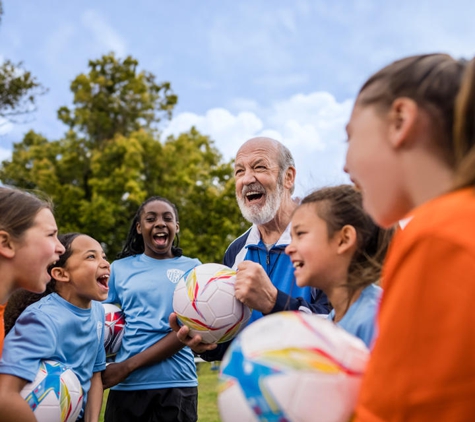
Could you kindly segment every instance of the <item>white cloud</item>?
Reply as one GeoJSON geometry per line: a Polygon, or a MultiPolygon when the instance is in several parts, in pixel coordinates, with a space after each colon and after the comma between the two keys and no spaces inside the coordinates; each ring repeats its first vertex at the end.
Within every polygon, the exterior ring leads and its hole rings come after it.
{"type": "Polygon", "coordinates": [[[121,35],[96,11],[91,9],[84,12],[81,19],[84,26],[90,30],[95,37],[95,41],[98,45],[115,52],[120,57],[124,57],[127,50],[125,41],[121,35]]]}
{"type": "Polygon", "coordinates": [[[4,135],[12,131],[13,129],[13,124],[7,120],[1,117],[0,118],[0,135],[4,135]]]}
{"type": "Polygon", "coordinates": [[[297,171],[296,193],[301,195],[318,186],[349,182],[343,171],[345,148],[345,125],[349,117],[353,101],[347,100],[340,103],[328,92],[317,92],[306,95],[299,94],[278,102],[266,109],[261,107],[253,101],[249,102],[242,99],[236,100],[232,105],[244,107],[247,103],[254,111],[241,111],[235,114],[223,108],[211,109],[203,115],[188,112],[177,115],[164,130],[164,136],[175,135],[187,131],[194,125],[202,134],[209,135],[226,160],[233,158],[242,143],[253,136],[267,136],[278,140],[285,144],[292,152],[296,161],[297,171]]]}
{"type": "Polygon", "coordinates": [[[207,111],[203,117],[193,113],[181,113],[173,119],[163,132],[165,138],[169,135],[176,135],[189,130],[193,125],[202,133],[211,137],[226,160],[233,158],[241,144],[247,139],[260,131],[263,127],[262,121],[252,112],[240,112],[236,115],[223,108],[217,108],[207,111]]]}

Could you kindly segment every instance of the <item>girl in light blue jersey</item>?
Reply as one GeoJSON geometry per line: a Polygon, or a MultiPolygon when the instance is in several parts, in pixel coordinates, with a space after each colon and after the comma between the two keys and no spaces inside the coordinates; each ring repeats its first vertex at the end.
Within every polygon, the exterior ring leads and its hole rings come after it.
{"type": "Polygon", "coordinates": [[[176,207],[163,197],[151,197],[140,206],[132,222],[125,245],[118,259],[112,265],[108,302],[118,304],[124,313],[126,322],[121,346],[114,363],[110,363],[103,375],[104,388],[112,387],[108,397],[105,415],[105,422],[154,421],[172,422],[181,421],[191,422],[197,420],[197,377],[192,351],[177,339],[176,333],[171,330],[168,319],[172,310],[172,299],[176,284],[184,273],[201,263],[199,260],[183,256],[178,244],[179,221],[176,207]]]}
{"type": "Polygon", "coordinates": [[[30,303],[37,301],[25,309],[18,318],[5,339],[3,354],[0,364],[0,418],[2,422],[30,420],[34,421],[35,417],[27,402],[21,397],[20,392],[27,383],[35,379],[42,360],[51,360],[56,361],[73,370],[81,384],[84,396],[83,407],[79,416],[79,420],[97,421],[100,415],[103,393],[101,374],[107,364],[103,342],[104,309],[100,302],[107,298],[110,267],[100,244],[89,236],[77,233],[70,233],[58,237],[65,249],[59,260],[48,268],[52,280],[48,286],[50,293],[40,299],[41,295],[27,297],[30,303]]]}
{"type": "Polygon", "coordinates": [[[361,194],[348,184],[318,190],[305,197],[298,208],[294,212],[291,222],[291,243],[286,247],[286,252],[290,257],[294,267],[294,272],[298,286],[312,286],[322,290],[328,297],[333,307],[328,317],[352,334],[362,339],[370,348],[375,336],[375,318],[382,291],[376,284],[379,280],[382,263],[393,231],[380,229],[363,210],[361,194]]]}

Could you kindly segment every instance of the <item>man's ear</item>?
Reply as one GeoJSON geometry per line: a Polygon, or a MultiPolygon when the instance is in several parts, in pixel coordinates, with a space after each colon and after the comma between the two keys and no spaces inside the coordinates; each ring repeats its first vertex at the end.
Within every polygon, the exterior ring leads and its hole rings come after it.
{"type": "Polygon", "coordinates": [[[51,271],[51,276],[58,282],[69,282],[70,278],[69,276],[69,272],[64,269],[65,268],[59,267],[53,267],[51,271]]]}
{"type": "Polygon", "coordinates": [[[13,241],[9,233],[3,230],[0,230],[0,255],[6,258],[13,258],[15,254],[15,246],[13,241]]]}
{"type": "Polygon", "coordinates": [[[346,253],[347,251],[352,250],[356,248],[357,236],[356,229],[351,225],[346,225],[337,233],[338,239],[338,246],[337,253],[340,254],[346,253]]]}
{"type": "Polygon", "coordinates": [[[390,124],[389,135],[391,143],[395,149],[408,145],[411,140],[411,134],[415,129],[419,111],[417,104],[414,100],[406,97],[396,98],[392,104],[389,114],[390,124]]]}
{"type": "Polygon", "coordinates": [[[288,167],[285,173],[284,180],[284,187],[288,189],[291,189],[295,183],[296,171],[295,167],[291,166],[289,167],[288,167]]]}

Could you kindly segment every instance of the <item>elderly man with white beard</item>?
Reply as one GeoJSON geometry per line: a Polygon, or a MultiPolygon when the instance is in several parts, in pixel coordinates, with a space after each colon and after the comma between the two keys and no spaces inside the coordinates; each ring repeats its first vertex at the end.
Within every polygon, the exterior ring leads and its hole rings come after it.
{"type": "MultiPolygon", "coordinates": [[[[294,277],[294,269],[289,257],[285,253],[285,248],[290,242],[290,222],[292,214],[298,203],[292,199],[296,172],[294,161],[290,151],[279,142],[271,138],[257,137],[249,140],[243,144],[237,153],[234,168],[237,201],[244,218],[253,224],[245,233],[231,243],[225,253],[223,263],[237,270],[235,289],[236,298],[254,310],[248,323],[251,323],[264,315],[285,310],[297,310],[322,314],[329,313],[329,303],[323,292],[307,287],[301,288],[296,285],[294,277]]],[[[189,346],[205,360],[220,360],[229,344],[209,345],[202,343],[200,336],[188,337],[188,327],[178,327],[173,314],[170,321],[180,340],[189,346]]]]}

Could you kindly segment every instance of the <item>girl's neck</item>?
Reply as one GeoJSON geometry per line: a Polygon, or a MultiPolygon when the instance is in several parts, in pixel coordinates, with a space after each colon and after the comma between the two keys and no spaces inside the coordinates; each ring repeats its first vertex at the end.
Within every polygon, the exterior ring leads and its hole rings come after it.
{"type": "Polygon", "coordinates": [[[5,305],[8,300],[15,287],[14,279],[15,277],[14,272],[10,271],[13,267],[8,265],[0,265],[2,276],[2,281],[0,284],[0,305],[5,305]]]}
{"type": "Polygon", "coordinates": [[[357,289],[350,298],[350,292],[347,286],[340,286],[338,287],[334,287],[329,290],[325,292],[335,312],[334,318],[334,322],[339,322],[343,318],[350,307],[353,303],[357,301],[364,287],[357,289]]]}
{"type": "Polygon", "coordinates": [[[144,255],[150,258],[158,260],[164,260],[171,259],[175,258],[175,255],[171,252],[162,254],[152,253],[150,251],[146,251],[145,250],[144,255]]]}
{"type": "Polygon", "coordinates": [[[82,297],[78,296],[68,289],[59,289],[55,292],[66,301],[79,308],[86,309],[90,309],[91,307],[92,301],[89,299],[82,297]]]}
{"type": "Polygon", "coordinates": [[[418,207],[424,203],[450,191],[453,185],[454,171],[448,163],[438,155],[433,154],[429,154],[423,149],[421,154],[418,150],[413,156],[407,157],[405,163],[405,180],[412,203],[412,208],[418,207]]]}

